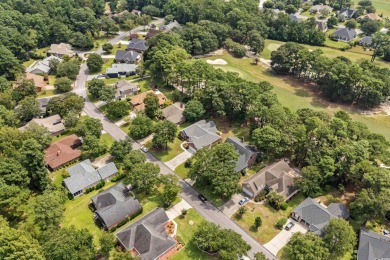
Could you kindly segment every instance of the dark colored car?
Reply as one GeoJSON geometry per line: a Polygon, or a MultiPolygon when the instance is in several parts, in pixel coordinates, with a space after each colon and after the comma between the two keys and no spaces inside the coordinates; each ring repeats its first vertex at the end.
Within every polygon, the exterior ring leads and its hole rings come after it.
{"type": "Polygon", "coordinates": [[[204,204],[207,200],[208,199],[201,194],[199,194],[198,197],[204,204]]]}
{"type": "Polygon", "coordinates": [[[290,222],[286,225],[285,230],[289,231],[287,230],[290,230],[295,224],[292,222],[290,222]]]}

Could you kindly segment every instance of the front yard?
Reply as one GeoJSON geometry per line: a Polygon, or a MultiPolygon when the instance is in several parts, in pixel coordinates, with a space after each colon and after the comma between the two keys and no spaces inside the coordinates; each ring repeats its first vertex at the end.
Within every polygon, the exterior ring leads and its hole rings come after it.
{"type": "Polygon", "coordinates": [[[232,218],[244,229],[248,232],[254,237],[262,244],[269,242],[272,238],[281,231],[275,227],[276,221],[281,218],[287,218],[295,207],[305,199],[302,194],[298,194],[288,202],[289,207],[285,210],[276,210],[267,204],[263,205],[250,202],[243,206],[248,210],[241,219],[237,219],[234,214],[232,218]],[[262,224],[256,232],[253,228],[255,222],[255,218],[260,216],[262,220],[262,224]]]}
{"type": "Polygon", "coordinates": [[[157,150],[152,147],[152,143],[150,140],[145,146],[150,150],[148,151],[152,154],[162,162],[166,162],[172,159],[184,151],[181,147],[181,144],[183,141],[176,137],[174,141],[168,144],[168,149],[166,150],[157,150]]]}

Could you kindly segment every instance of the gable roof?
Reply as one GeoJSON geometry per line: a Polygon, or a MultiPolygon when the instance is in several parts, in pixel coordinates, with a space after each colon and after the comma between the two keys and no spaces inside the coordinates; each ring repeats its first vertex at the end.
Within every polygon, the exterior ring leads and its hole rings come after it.
{"type": "Polygon", "coordinates": [[[323,21],[316,21],[316,28],[321,31],[324,31],[328,29],[327,23],[323,21]]]}
{"type": "Polygon", "coordinates": [[[372,37],[370,36],[366,36],[362,37],[359,41],[359,42],[361,45],[370,46],[372,43],[372,37]]]}
{"type": "Polygon", "coordinates": [[[70,49],[72,48],[70,44],[62,43],[58,44],[51,44],[50,49],[49,47],[48,53],[60,55],[67,55],[70,57],[74,56],[75,54],[75,52],[70,49]]]}
{"type": "Polygon", "coordinates": [[[332,218],[340,217],[345,216],[349,216],[344,212],[348,212],[347,208],[343,204],[339,203],[332,203],[333,205],[330,210],[314,200],[309,197],[299,204],[292,212],[292,213],[297,215],[309,225],[309,230],[319,235],[323,235],[325,226],[327,225],[332,218]]]}
{"type": "Polygon", "coordinates": [[[149,47],[146,40],[135,38],[134,38],[130,40],[128,45],[127,48],[127,49],[134,50],[142,52],[147,50],[149,47]]]}
{"type": "Polygon", "coordinates": [[[349,18],[350,18],[355,14],[356,10],[354,9],[345,8],[341,8],[340,12],[338,13],[341,14],[349,18]]]}
{"type": "Polygon", "coordinates": [[[115,63],[113,64],[112,64],[111,68],[107,68],[106,70],[106,74],[110,74],[115,73],[113,74],[124,73],[135,73],[137,67],[139,67],[135,64],[119,63],[115,63]]]}
{"type": "Polygon", "coordinates": [[[100,193],[91,198],[92,201],[96,209],[95,214],[98,215],[107,227],[111,227],[116,224],[120,222],[129,216],[135,213],[141,209],[141,206],[138,200],[129,195],[129,191],[127,187],[121,182],[100,193]]]}
{"type": "Polygon", "coordinates": [[[363,15],[357,18],[360,19],[364,19],[366,18],[372,20],[381,20],[382,18],[376,14],[374,13],[370,13],[363,15]]]}
{"type": "Polygon", "coordinates": [[[96,170],[92,165],[90,160],[88,159],[66,169],[70,176],[63,180],[70,193],[74,194],[75,193],[95,184],[101,180],[109,177],[117,173],[118,171],[114,163],[112,162],[96,170]]]}
{"type": "Polygon", "coordinates": [[[158,91],[148,90],[148,91],[140,93],[141,94],[135,95],[131,98],[130,102],[133,107],[134,110],[141,111],[145,109],[144,99],[146,98],[147,94],[156,94],[159,100],[159,105],[161,106],[165,103],[166,99],[165,95],[162,92],[158,91]]]}
{"type": "Polygon", "coordinates": [[[135,62],[139,59],[140,55],[140,53],[133,51],[118,50],[115,55],[115,59],[118,63],[118,61],[123,62],[135,62]]]}
{"type": "Polygon", "coordinates": [[[239,172],[245,169],[249,166],[248,161],[254,154],[258,154],[258,151],[244,143],[238,138],[236,137],[228,137],[225,142],[228,143],[233,144],[237,153],[239,154],[239,157],[236,163],[235,172],[239,172]]]}
{"type": "Polygon", "coordinates": [[[46,83],[43,76],[38,75],[31,73],[26,73],[25,76],[26,79],[31,80],[35,83],[34,84],[37,88],[41,88],[42,90],[46,84],[46,83]]]}
{"type": "Polygon", "coordinates": [[[49,147],[45,149],[45,162],[51,169],[55,169],[62,165],[80,157],[81,151],[71,147],[82,144],[80,139],[77,135],[73,134],[65,138],[55,142],[49,145],[49,147]]]}
{"type": "Polygon", "coordinates": [[[41,125],[49,130],[50,133],[53,134],[60,132],[65,130],[65,126],[62,121],[62,118],[58,115],[54,115],[44,118],[35,118],[30,121],[24,126],[18,129],[22,131],[23,131],[31,124],[35,123],[41,125]]]}
{"type": "Polygon", "coordinates": [[[187,138],[187,141],[195,146],[195,148],[199,150],[206,146],[208,146],[216,142],[222,138],[217,134],[218,129],[217,131],[216,124],[212,121],[206,122],[206,120],[201,120],[189,126],[181,131],[181,133],[184,133],[187,138]]]}
{"type": "Polygon", "coordinates": [[[145,37],[146,39],[150,39],[157,35],[157,34],[161,33],[161,31],[156,29],[149,29],[149,30],[145,37]]]}
{"type": "Polygon", "coordinates": [[[353,29],[344,28],[340,28],[336,30],[332,35],[336,36],[336,37],[341,39],[350,40],[356,37],[357,34],[355,30],[353,29]]]}
{"type": "Polygon", "coordinates": [[[161,110],[165,119],[173,123],[177,124],[181,123],[185,121],[185,118],[183,114],[184,110],[184,106],[182,103],[178,102],[175,103],[161,110]]]}
{"type": "Polygon", "coordinates": [[[40,110],[43,112],[41,113],[46,113],[46,107],[48,104],[51,98],[52,97],[49,97],[45,98],[38,98],[37,100],[40,105],[40,110]]]}
{"type": "Polygon", "coordinates": [[[360,232],[359,245],[357,257],[357,260],[385,259],[390,258],[390,238],[380,234],[362,228],[360,232]]]}
{"type": "Polygon", "coordinates": [[[181,25],[175,20],[173,21],[172,21],[166,25],[164,24],[159,26],[159,30],[163,31],[168,32],[175,28],[181,29],[181,25]]]}
{"type": "Polygon", "coordinates": [[[139,91],[139,88],[137,84],[133,84],[125,80],[119,80],[119,81],[115,83],[116,92],[115,95],[116,98],[119,98],[126,94],[135,93],[139,91]]]}
{"type": "Polygon", "coordinates": [[[35,63],[33,66],[26,68],[26,72],[37,73],[49,73],[50,69],[49,64],[51,60],[57,60],[60,62],[63,60],[55,56],[50,56],[48,57],[47,57],[41,61],[35,63]],[[39,71],[36,71],[37,70],[39,71]]]}
{"type": "Polygon", "coordinates": [[[252,193],[254,196],[267,187],[272,189],[276,192],[284,196],[286,199],[290,196],[296,191],[296,187],[294,185],[294,180],[298,175],[288,164],[287,162],[282,159],[260,170],[259,172],[252,176],[243,183],[243,187],[252,193]]]}
{"type": "Polygon", "coordinates": [[[135,248],[140,255],[140,258],[149,260],[157,258],[177,244],[176,240],[175,240],[165,232],[164,224],[169,220],[163,208],[157,208],[152,211],[140,219],[116,234],[116,236],[120,243],[128,250],[135,248]]]}

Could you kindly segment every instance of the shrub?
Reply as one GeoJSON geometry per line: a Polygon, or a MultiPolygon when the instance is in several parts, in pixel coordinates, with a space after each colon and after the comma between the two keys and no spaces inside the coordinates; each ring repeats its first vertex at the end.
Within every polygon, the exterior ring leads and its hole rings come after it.
{"type": "Polygon", "coordinates": [[[192,159],[190,158],[186,160],[184,166],[186,168],[191,168],[192,164],[192,159]]]}
{"type": "Polygon", "coordinates": [[[287,218],[282,218],[277,221],[275,226],[279,229],[281,230],[286,223],[287,222],[287,218]]]}
{"type": "Polygon", "coordinates": [[[255,202],[259,202],[264,200],[266,197],[268,193],[268,191],[264,189],[254,198],[254,200],[255,202]]]}
{"type": "Polygon", "coordinates": [[[106,181],[102,180],[95,186],[95,190],[98,190],[105,186],[105,182],[106,181]]]}
{"type": "Polygon", "coordinates": [[[280,208],[283,210],[286,210],[288,208],[288,204],[286,202],[282,204],[280,208]]]}

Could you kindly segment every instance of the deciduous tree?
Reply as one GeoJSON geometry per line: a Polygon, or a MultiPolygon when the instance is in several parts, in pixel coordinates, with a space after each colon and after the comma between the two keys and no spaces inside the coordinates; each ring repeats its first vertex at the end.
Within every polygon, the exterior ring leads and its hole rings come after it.
{"type": "Polygon", "coordinates": [[[164,148],[167,149],[168,147],[168,142],[173,142],[176,136],[177,129],[177,125],[169,121],[161,121],[156,125],[155,129],[155,133],[152,140],[153,146],[158,149],[164,148]]]}
{"type": "Polygon", "coordinates": [[[196,100],[190,100],[186,105],[183,114],[186,119],[191,122],[195,122],[201,119],[202,117],[205,113],[206,112],[201,102],[196,100]]]}
{"type": "Polygon", "coordinates": [[[284,251],[288,255],[289,259],[296,260],[314,260],[312,259],[321,260],[327,260],[330,256],[329,251],[324,242],[320,237],[313,233],[309,232],[305,234],[298,232],[293,234],[284,251]]]}
{"type": "Polygon", "coordinates": [[[328,248],[331,256],[336,257],[341,257],[348,253],[349,251],[351,254],[356,244],[356,236],[354,231],[352,227],[348,222],[341,218],[335,218],[330,220],[329,224],[325,228],[325,232],[324,241],[328,248]]]}
{"type": "Polygon", "coordinates": [[[131,123],[129,131],[129,135],[136,139],[140,139],[143,138],[147,136],[152,132],[153,122],[149,117],[141,115],[140,115],[136,117],[131,123]]]}
{"type": "Polygon", "coordinates": [[[56,79],[55,83],[54,84],[54,88],[55,86],[56,90],[62,93],[71,91],[72,89],[72,83],[74,83],[70,79],[66,77],[64,77],[56,79]]]}
{"type": "Polygon", "coordinates": [[[99,72],[102,68],[103,64],[103,60],[101,56],[99,54],[93,53],[89,55],[87,61],[87,65],[90,72],[93,73],[99,72]]]}
{"type": "Polygon", "coordinates": [[[114,141],[113,145],[111,146],[110,151],[111,155],[115,157],[116,160],[121,161],[125,158],[125,156],[129,154],[132,150],[132,143],[129,138],[124,140],[118,140],[114,141]]]}

